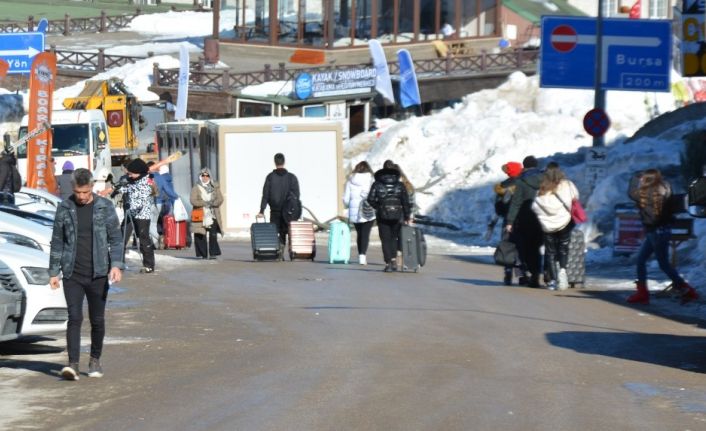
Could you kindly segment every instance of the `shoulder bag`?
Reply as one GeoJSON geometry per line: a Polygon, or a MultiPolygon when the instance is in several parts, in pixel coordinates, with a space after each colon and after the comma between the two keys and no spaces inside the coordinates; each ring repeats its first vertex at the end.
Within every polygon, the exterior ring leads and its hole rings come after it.
{"type": "Polygon", "coordinates": [[[554,194],[561,203],[570,214],[572,219],[575,224],[585,223],[588,219],[584,209],[578,199],[572,196],[571,207],[570,207],[560,198],[558,194],[554,193],[554,194]]]}

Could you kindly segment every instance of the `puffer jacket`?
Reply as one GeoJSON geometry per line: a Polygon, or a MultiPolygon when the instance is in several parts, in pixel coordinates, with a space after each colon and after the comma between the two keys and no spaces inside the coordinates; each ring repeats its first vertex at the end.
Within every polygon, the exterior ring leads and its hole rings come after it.
{"type": "Polygon", "coordinates": [[[400,181],[400,175],[398,171],[393,169],[381,169],[375,173],[375,181],[372,185],[367,199],[370,204],[376,211],[376,219],[381,220],[393,221],[396,220],[402,221],[411,219],[411,209],[409,201],[409,195],[403,184],[400,181]]]}
{"type": "Polygon", "coordinates": [[[349,219],[350,223],[364,223],[375,219],[375,217],[369,218],[362,217],[360,213],[360,208],[363,200],[367,198],[369,192],[374,180],[372,173],[355,173],[349,179],[345,186],[343,201],[344,205],[348,207],[349,219]]]}
{"type": "MultiPolygon", "coordinates": [[[[123,246],[123,240],[120,228],[120,224],[114,207],[111,201],[94,193],[93,198],[93,259],[94,277],[106,276],[113,267],[124,269],[123,246]]],[[[49,266],[49,276],[56,276],[62,271],[64,279],[71,277],[74,268],[76,251],[77,231],[77,223],[76,204],[72,198],[61,201],[56,211],[51,242],[49,266]]]]}
{"type": "Polygon", "coordinates": [[[575,185],[570,181],[565,179],[558,184],[556,190],[536,197],[532,205],[532,209],[537,216],[543,231],[549,233],[556,232],[566,227],[571,221],[571,210],[572,199],[579,199],[579,193],[575,185]]]}

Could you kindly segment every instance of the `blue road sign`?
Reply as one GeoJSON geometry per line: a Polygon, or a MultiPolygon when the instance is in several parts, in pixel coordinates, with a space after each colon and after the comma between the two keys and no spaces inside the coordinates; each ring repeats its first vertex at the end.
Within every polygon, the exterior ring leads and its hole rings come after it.
{"type": "Polygon", "coordinates": [[[0,33],[0,57],[9,63],[9,67],[8,74],[28,73],[30,72],[33,59],[36,55],[44,51],[45,45],[45,37],[44,33],[38,32],[28,32],[26,33],[0,33]]]}
{"type": "MultiPolygon", "coordinates": [[[[670,91],[670,80],[672,37],[671,22],[667,20],[648,20],[611,18],[603,20],[603,40],[601,82],[601,88],[605,90],[670,91]]],[[[542,41],[540,57],[540,86],[547,87],[594,89],[597,18],[579,17],[545,16],[542,20],[542,41]]]]}

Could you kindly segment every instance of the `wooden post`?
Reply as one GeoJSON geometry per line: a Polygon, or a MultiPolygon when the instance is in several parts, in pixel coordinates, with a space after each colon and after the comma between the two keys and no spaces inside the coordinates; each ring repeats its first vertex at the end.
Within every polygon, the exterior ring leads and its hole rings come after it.
{"type": "Polygon", "coordinates": [[[107,15],[105,11],[103,10],[101,10],[100,21],[99,32],[103,33],[104,32],[106,31],[106,20],[107,22],[106,15],[107,15]]]}
{"type": "Polygon", "coordinates": [[[147,58],[150,58],[154,56],[154,52],[150,51],[148,51],[147,54],[147,58]]]}
{"type": "Polygon", "coordinates": [[[485,50],[481,50],[481,71],[485,71],[487,67],[487,51],[485,50]]]}
{"type": "Polygon", "coordinates": [[[265,63],[264,68],[265,81],[268,82],[272,80],[272,73],[271,66],[270,64],[266,64],[265,63]]]}
{"type": "Polygon", "coordinates": [[[34,16],[29,16],[28,18],[27,31],[29,32],[33,32],[34,30],[34,16]]]}
{"type": "Polygon", "coordinates": [[[160,77],[159,64],[157,63],[153,63],[153,86],[159,86],[160,81],[160,77]]]}
{"type": "Polygon", "coordinates": [[[68,13],[66,13],[64,19],[64,30],[63,35],[66,36],[70,35],[70,28],[71,22],[70,17],[68,13]]]}
{"type": "Polygon", "coordinates": [[[452,65],[452,60],[453,56],[450,50],[448,51],[447,51],[445,59],[445,72],[447,75],[450,74],[452,65]]]}
{"type": "Polygon", "coordinates": [[[279,65],[279,80],[285,80],[286,72],[285,64],[284,62],[280,62],[279,65]]]}
{"type": "Polygon", "coordinates": [[[222,91],[229,91],[230,89],[230,78],[229,69],[224,69],[222,73],[222,91]]]}
{"type": "Polygon", "coordinates": [[[105,59],[104,48],[98,48],[97,63],[97,70],[101,72],[105,71],[105,59]]]}
{"type": "Polygon", "coordinates": [[[50,49],[49,51],[53,53],[56,53],[56,45],[54,44],[50,44],[50,49]]]}

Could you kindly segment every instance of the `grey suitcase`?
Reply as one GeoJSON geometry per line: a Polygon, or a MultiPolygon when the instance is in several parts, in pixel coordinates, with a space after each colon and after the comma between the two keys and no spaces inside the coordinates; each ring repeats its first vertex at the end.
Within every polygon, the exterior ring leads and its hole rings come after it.
{"type": "Polygon", "coordinates": [[[569,251],[567,267],[567,274],[570,287],[585,287],[585,242],[584,233],[580,229],[574,228],[571,233],[571,237],[569,247],[569,251]]]}
{"type": "Polygon", "coordinates": [[[412,271],[417,272],[426,262],[427,247],[423,232],[420,228],[406,225],[402,225],[400,232],[400,237],[402,256],[402,271],[412,271]]]}
{"type": "Polygon", "coordinates": [[[254,260],[281,260],[283,257],[283,249],[280,244],[277,227],[274,223],[256,222],[252,224],[250,229],[251,237],[251,242],[254,260]]]}

